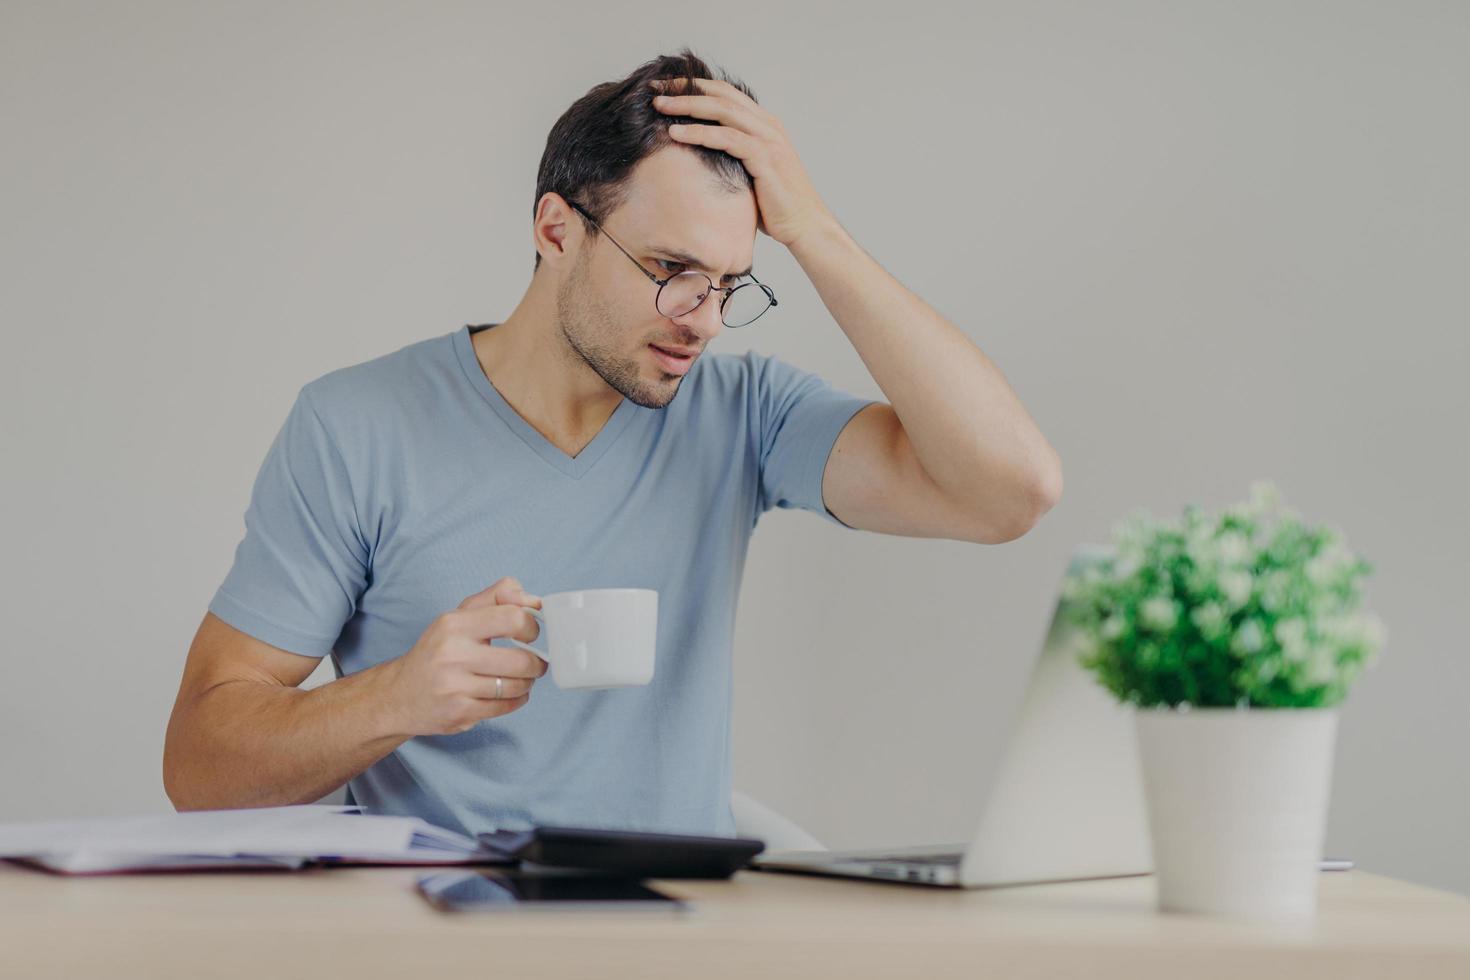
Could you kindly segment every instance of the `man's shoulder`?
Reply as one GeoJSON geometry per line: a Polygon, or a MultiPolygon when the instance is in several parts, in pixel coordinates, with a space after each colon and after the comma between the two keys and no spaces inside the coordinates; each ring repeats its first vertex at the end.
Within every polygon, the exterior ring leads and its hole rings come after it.
{"type": "Polygon", "coordinates": [[[824,383],[820,377],[777,356],[760,353],[754,349],[738,353],[704,354],[699,361],[708,361],[700,378],[700,385],[708,394],[723,398],[742,396],[750,400],[765,401],[801,387],[824,383]]]}
{"type": "Polygon", "coordinates": [[[369,420],[384,410],[399,410],[445,383],[450,372],[457,369],[451,345],[453,335],[442,335],[413,342],[391,352],[330,371],[306,383],[301,390],[301,397],[328,423],[346,424],[354,420],[369,420]]]}
{"type": "Polygon", "coordinates": [[[703,386],[717,389],[722,393],[729,393],[734,390],[752,391],[758,389],[769,377],[773,371],[792,368],[772,355],[762,354],[752,349],[742,352],[706,353],[699,358],[702,369],[699,380],[703,386]]]}

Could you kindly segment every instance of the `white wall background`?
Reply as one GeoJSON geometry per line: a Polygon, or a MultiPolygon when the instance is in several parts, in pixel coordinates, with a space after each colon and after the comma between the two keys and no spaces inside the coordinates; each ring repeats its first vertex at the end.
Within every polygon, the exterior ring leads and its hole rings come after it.
{"type": "MultiPolygon", "coordinates": [[[[161,741],[188,643],[231,560],[253,476],[299,385],[325,372],[510,310],[528,282],[534,172],[551,122],[588,87],[684,43],[746,80],[786,124],[824,198],[869,253],[964,329],[1000,366],[1065,461],[1066,497],[1029,536],[997,548],[849,532],[800,513],[769,513],[753,542],[737,632],[736,782],[837,846],[965,838],[1073,544],[1099,540],[1135,505],[1170,514],[1192,500],[1212,509],[1243,498],[1251,478],[1272,477],[1307,518],[1336,522],[1376,568],[1367,597],[1389,626],[1389,646],[1344,707],[1328,845],[1371,869],[1470,893],[1466,628],[1466,273],[1470,266],[1469,6],[1462,3],[1160,3],[650,4],[3,3],[0,8],[0,296],[4,562],[0,569],[0,819],[162,810],[161,741]]],[[[780,316],[717,344],[776,353],[858,394],[881,395],[789,254],[763,237],[756,258],[783,296],[780,316]]]]}

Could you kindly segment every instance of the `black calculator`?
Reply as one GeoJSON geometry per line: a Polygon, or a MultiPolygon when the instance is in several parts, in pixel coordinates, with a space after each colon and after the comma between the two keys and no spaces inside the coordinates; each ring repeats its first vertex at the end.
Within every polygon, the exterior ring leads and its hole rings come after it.
{"type": "Polygon", "coordinates": [[[536,865],[593,870],[643,878],[688,878],[727,879],[765,848],[763,840],[557,826],[540,826],[524,830],[502,830],[476,834],[482,845],[494,853],[536,865]]]}

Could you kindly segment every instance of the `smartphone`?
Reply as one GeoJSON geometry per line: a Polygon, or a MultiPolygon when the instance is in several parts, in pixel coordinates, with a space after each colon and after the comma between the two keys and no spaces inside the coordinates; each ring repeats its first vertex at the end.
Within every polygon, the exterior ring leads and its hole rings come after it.
{"type": "Polygon", "coordinates": [[[646,910],[689,911],[689,903],[653,889],[634,878],[609,874],[565,873],[512,869],[436,873],[419,878],[416,883],[417,891],[437,910],[449,912],[510,911],[532,909],[559,910],[646,910]]]}

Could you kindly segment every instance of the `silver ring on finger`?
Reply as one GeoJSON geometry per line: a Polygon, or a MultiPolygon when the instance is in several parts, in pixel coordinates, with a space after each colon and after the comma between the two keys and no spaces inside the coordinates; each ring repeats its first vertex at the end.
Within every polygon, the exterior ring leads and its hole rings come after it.
{"type": "Polygon", "coordinates": [[[495,698],[499,699],[503,698],[503,677],[497,676],[496,678],[496,691],[495,698]]]}

